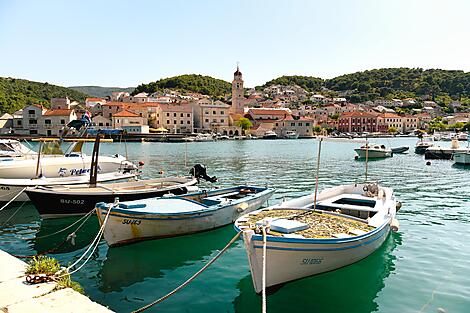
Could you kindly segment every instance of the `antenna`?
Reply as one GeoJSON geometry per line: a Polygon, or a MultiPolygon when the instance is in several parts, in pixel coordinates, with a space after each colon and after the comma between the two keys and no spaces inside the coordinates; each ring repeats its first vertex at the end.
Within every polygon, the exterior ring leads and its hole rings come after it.
{"type": "Polygon", "coordinates": [[[321,136],[319,143],[318,150],[317,162],[316,177],[315,189],[314,198],[314,205],[313,209],[314,211],[316,210],[317,198],[318,189],[319,179],[320,160],[321,152],[321,146],[323,139],[321,136]]]}

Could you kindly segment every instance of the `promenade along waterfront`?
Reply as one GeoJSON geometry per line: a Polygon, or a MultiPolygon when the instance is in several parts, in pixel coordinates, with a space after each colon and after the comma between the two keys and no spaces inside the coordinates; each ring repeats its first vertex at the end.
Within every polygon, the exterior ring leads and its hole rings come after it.
{"type": "MultiPolygon", "coordinates": [[[[452,161],[433,160],[431,166],[427,166],[424,157],[411,153],[380,160],[370,161],[368,165],[369,179],[393,188],[398,200],[404,204],[399,213],[400,232],[391,234],[380,249],[365,260],[339,270],[289,283],[268,296],[268,312],[435,312],[440,308],[448,312],[467,312],[470,305],[470,235],[468,231],[470,222],[470,168],[454,166],[452,161]]],[[[246,183],[274,187],[277,191],[270,204],[314,191],[316,157],[318,140],[254,140],[189,143],[127,143],[130,160],[145,162],[144,177],[158,177],[161,170],[166,175],[185,174],[191,165],[198,163],[207,164],[208,174],[217,176],[220,182],[214,185],[222,187],[246,183]],[[188,169],[184,165],[184,156],[186,147],[188,152],[188,169]]],[[[236,234],[232,225],[209,232],[175,238],[144,242],[117,248],[108,248],[103,240],[94,258],[80,271],[73,275],[91,299],[116,311],[128,311],[139,308],[175,288],[212,258],[236,234]]],[[[261,298],[254,293],[243,244],[239,240],[205,272],[186,288],[150,310],[162,312],[256,312],[260,310],[261,298]]],[[[41,239],[35,238],[51,233],[72,223],[76,218],[41,221],[31,204],[26,204],[0,230],[0,249],[15,254],[34,254],[57,246],[64,238],[60,236],[41,239]]],[[[365,162],[354,160],[354,151],[361,143],[327,142],[323,143],[319,190],[336,185],[363,181],[365,162]]],[[[71,262],[81,255],[98,230],[98,221],[93,217],[77,235],[75,246],[64,246],[59,253],[51,255],[64,264],[71,262]]],[[[413,149],[417,138],[392,138],[388,139],[373,139],[374,143],[396,146],[406,145],[413,149]]],[[[103,154],[125,153],[123,145],[104,143],[101,150],[103,154]]],[[[6,222],[17,210],[13,207],[0,212],[0,225],[6,222]]],[[[85,147],[91,152],[91,144],[85,147]]]]}

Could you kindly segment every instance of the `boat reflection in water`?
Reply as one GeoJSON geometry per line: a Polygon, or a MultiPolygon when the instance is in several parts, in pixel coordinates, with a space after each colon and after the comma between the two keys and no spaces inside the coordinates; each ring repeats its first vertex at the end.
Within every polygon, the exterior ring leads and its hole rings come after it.
{"type": "Polygon", "coordinates": [[[107,256],[102,266],[98,277],[100,277],[99,290],[106,293],[114,291],[120,291],[124,288],[143,281],[147,278],[160,278],[164,276],[164,273],[182,266],[189,265],[200,261],[209,256],[216,250],[223,248],[233,236],[233,228],[231,225],[211,231],[199,233],[186,236],[140,242],[135,244],[107,249],[107,256]]]}
{"type": "MultiPolygon", "coordinates": [[[[268,289],[268,311],[273,312],[346,312],[353,313],[374,312],[380,309],[375,301],[377,295],[385,286],[384,282],[391,273],[395,271],[396,256],[392,253],[394,249],[402,244],[402,238],[400,233],[392,233],[380,248],[368,257],[356,263],[331,272],[325,273],[291,282],[274,289],[268,289]],[[298,307],[293,310],[292,303],[298,303],[298,307]]],[[[234,301],[234,312],[250,312],[261,306],[261,297],[255,293],[250,275],[249,274],[238,283],[239,295],[234,301]]]]}
{"type": "Polygon", "coordinates": [[[83,248],[89,245],[99,231],[99,224],[96,216],[93,214],[87,219],[84,218],[79,222],[80,217],[70,217],[58,219],[42,219],[40,222],[40,227],[34,240],[34,249],[39,253],[66,253],[75,251],[83,248]],[[77,229],[80,228],[76,232],[74,238],[67,239],[68,236],[77,229]],[[77,223],[63,232],[58,232],[75,223],[77,223]]]}

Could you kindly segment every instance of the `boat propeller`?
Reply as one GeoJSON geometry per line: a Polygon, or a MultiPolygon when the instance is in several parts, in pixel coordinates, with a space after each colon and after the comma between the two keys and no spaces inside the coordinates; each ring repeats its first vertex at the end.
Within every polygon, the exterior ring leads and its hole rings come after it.
{"type": "Polygon", "coordinates": [[[195,164],[190,170],[189,174],[198,179],[198,180],[202,178],[203,179],[212,183],[217,182],[218,180],[216,176],[213,176],[211,177],[207,175],[207,170],[205,165],[201,164],[195,164]]]}

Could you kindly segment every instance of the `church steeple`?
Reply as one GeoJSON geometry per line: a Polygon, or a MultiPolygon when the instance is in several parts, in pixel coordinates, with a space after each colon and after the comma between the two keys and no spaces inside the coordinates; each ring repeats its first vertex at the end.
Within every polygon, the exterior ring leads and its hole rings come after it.
{"type": "Polygon", "coordinates": [[[243,115],[244,113],[244,91],[242,75],[241,71],[239,69],[239,65],[237,61],[237,68],[235,72],[234,73],[234,78],[232,82],[232,105],[231,112],[235,114],[239,114],[243,115]]]}

